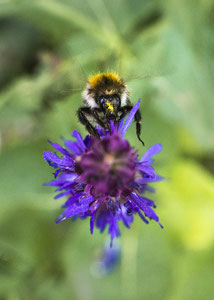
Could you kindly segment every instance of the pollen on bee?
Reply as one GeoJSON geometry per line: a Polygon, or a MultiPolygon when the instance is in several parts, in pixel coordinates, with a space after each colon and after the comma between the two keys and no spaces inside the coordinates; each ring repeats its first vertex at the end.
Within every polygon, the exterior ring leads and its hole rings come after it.
{"type": "Polygon", "coordinates": [[[109,110],[112,112],[114,111],[113,105],[108,102],[106,102],[106,104],[109,110]]]}

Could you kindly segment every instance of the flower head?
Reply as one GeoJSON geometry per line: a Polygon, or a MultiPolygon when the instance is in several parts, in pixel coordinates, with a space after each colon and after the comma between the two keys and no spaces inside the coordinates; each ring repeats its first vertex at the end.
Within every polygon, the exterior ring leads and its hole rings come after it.
{"type": "Polygon", "coordinates": [[[119,133],[115,130],[114,134],[105,136],[100,140],[95,137],[91,138],[91,144],[90,149],[79,158],[76,163],[76,172],[79,174],[81,182],[89,186],[91,195],[97,198],[104,197],[118,197],[130,193],[130,184],[133,182],[135,175],[137,152],[129,145],[128,141],[122,139],[119,133]]]}
{"type": "Polygon", "coordinates": [[[138,214],[145,223],[148,223],[148,219],[152,219],[159,223],[162,228],[158,217],[154,211],[155,205],[153,201],[146,198],[142,195],[149,189],[148,183],[163,179],[155,173],[155,171],[151,165],[154,161],[151,157],[162,150],[162,146],[157,144],[148,149],[141,159],[137,160],[138,154],[123,137],[133,118],[140,105],[140,100],[133,108],[128,117],[125,123],[121,122],[118,127],[111,123],[111,132],[105,131],[101,128],[97,128],[100,135],[100,140],[96,137],[88,136],[83,140],[80,134],[75,129],[72,135],[77,141],[65,140],[65,148],[55,143],[51,143],[54,148],[63,154],[61,158],[56,154],[51,152],[44,152],[44,158],[52,167],[56,168],[55,175],[55,179],[46,185],[56,186],[59,193],[55,198],[57,199],[64,196],[68,197],[64,205],[64,210],[57,220],[59,222],[71,217],[74,219],[78,217],[83,218],[90,217],[90,227],[93,234],[94,224],[99,228],[102,233],[108,225],[108,231],[111,236],[111,241],[120,234],[118,223],[121,219],[125,226],[129,228],[135,214],[138,214]]]}

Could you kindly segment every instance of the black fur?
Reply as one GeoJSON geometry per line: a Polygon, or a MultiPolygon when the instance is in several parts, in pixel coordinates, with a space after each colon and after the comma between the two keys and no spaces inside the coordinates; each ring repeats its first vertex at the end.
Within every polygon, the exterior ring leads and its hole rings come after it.
{"type": "MultiPolygon", "coordinates": [[[[96,136],[100,138],[100,137],[96,129],[90,122],[87,117],[91,117],[97,124],[99,124],[102,128],[107,129],[110,131],[110,119],[107,118],[99,108],[92,109],[88,107],[82,107],[78,109],[78,116],[79,120],[85,127],[89,134],[96,136]]],[[[118,112],[119,117],[115,120],[114,121],[115,124],[119,124],[120,121],[131,111],[132,107],[131,105],[127,105],[120,108],[118,112]]],[[[135,115],[136,129],[136,133],[139,140],[144,146],[144,143],[140,136],[141,134],[141,115],[139,110],[138,110],[135,115]]]]}

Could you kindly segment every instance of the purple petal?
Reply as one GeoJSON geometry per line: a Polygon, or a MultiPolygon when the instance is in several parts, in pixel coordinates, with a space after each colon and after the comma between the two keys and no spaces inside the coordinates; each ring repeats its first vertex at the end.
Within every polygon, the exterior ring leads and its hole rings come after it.
{"type": "Polygon", "coordinates": [[[139,100],[133,107],[128,116],[127,120],[126,120],[124,125],[121,129],[120,131],[121,133],[122,138],[125,135],[126,131],[129,127],[136,113],[139,108],[141,99],[139,99],[139,100]]]}
{"type": "Polygon", "coordinates": [[[134,200],[141,210],[144,212],[145,216],[151,219],[153,219],[158,222],[159,220],[158,216],[155,213],[143,200],[143,198],[142,198],[137,194],[133,193],[132,195],[134,200]]]}
{"type": "Polygon", "coordinates": [[[85,197],[85,196],[81,198],[80,198],[79,202],[81,203],[79,204],[90,204],[93,200],[94,202],[94,197],[92,196],[85,197]]]}
{"type": "Polygon", "coordinates": [[[134,201],[144,213],[146,217],[147,217],[154,220],[163,228],[163,227],[159,222],[159,218],[156,214],[150,207],[147,203],[144,202],[143,198],[141,198],[138,194],[134,193],[132,193],[131,196],[134,201]]]}
{"type": "Polygon", "coordinates": [[[64,196],[66,196],[70,194],[71,192],[70,191],[66,191],[66,192],[61,193],[55,196],[54,199],[56,199],[56,200],[64,196]]]}
{"type": "Polygon", "coordinates": [[[126,118],[123,118],[120,122],[118,128],[119,133],[120,132],[123,126],[124,120],[126,118]]]}
{"type": "Polygon", "coordinates": [[[146,174],[147,174],[152,177],[155,177],[156,175],[154,168],[148,165],[141,164],[137,164],[137,169],[138,169],[146,174]]]}
{"type": "Polygon", "coordinates": [[[58,180],[53,180],[53,181],[46,183],[42,184],[45,186],[57,186],[60,184],[56,181],[58,180]]]}
{"type": "Polygon", "coordinates": [[[86,212],[88,209],[88,205],[78,205],[80,206],[75,205],[74,206],[66,208],[64,212],[59,216],[56,222],[57,223],[58,223],[73,216],[86,212]]]}
{"type": "Polygon", "coordinates": [[[148,205],[152,207],[156,208],[156,206],[153,201],[149,199],[144,197],[140,197],[146,205],[148,205]]]}
{"type": "Polygon", "coordinates": [[[62,170],[61,168],[59,169],[57,169],[54,173],[54,178],[58,178],[57,177],[62,170]]]}
{"type": "Polygon", "coordinates": [[[57,143],[53,143],[50,141],[48,141],[54,148],[60,152],[65,155],[72,156],[72,154],[70,153],[60,145],[57,143]]]}
{"type": "Polygon", "coordinates": [[[153,156],[157,154],[162,151],[163,147],[161,144],[156,144],[152,146],[145,152],[145,153],[141,158],[139,161],[140,162],[147,161],[153,156]]]}
{"type": "Polygon", "coordinates": [[[135,202],[134,200],[133,202],[133,194],[131,194],[131,195],[127,197],[128,201],[126,204],[128,204],[129,209],[130,209],[134,212],[132,213],[136,213],[137,212],[141,219],[147,224],[150,222],[144,217],[144,216],[141,212],[139,207],[135,202]]]}
{"type": "Polygon", "coordinates": [[[82,197],[81,202],[83,202],[79,205],[75,204],[71,206],[68,206],[64,211],[59,217],[56,222],[58,222],[57,223],[62,221],[73,216],[83,213],[86,213],[88,209],[90,202],[92,202],[94,198],[91,196],[84,198],[84,201],[82,197]]]}
{"type": "Polygon", "coordinates": [[[154,182],[161,181],[165,178],[163,177],[158,175],[154,175],[156,176],[154,177],[147,176],[136,181],[138,184],[144,184],[150,182],[154,182]]]}
{"type": "Polygon", "coordinates": [[[111,218],[109,226],[109,228],[108,232],[111,236],[110,248],[111,246],[112,248],[113,239],[116,237],[120,236],[120,232],[117,220],[117,218],[112,215],[111,218]]]}
{"type": "Polygon", "coordinates": [[[71,173],[70,171],[62,173],[61,173],[58,178],[57,180],[61,181],[64,185],[65,182],[71,182],[78,177],[77,176],[75,173],[71,173]]]}
{"type": "Polygon", "coordinates": [[[78,142],[74,142],[70,140],[64,140],[65,146],[73,153],[77,155],[81,155],[82,154],[82,150],[81,149],[77,143],[78,142]]]}
{"type": "Polygon", "coordinates": [[[110,124],[111,134],[113,134],[115,129],[115,125],[113,121],[111,120],[110,119],[110,124]]]}
{"type": "Polygon", "coordinates": [[[101,233],[103,232],[109,221],[110,217],[110,212],[106,209],[104,210],[102,210],[98,212],[96,219],[96,226],[99,228],[101,233]]]}
{"type": "Polygon", "coordinates": [[[76,200],[81,198],[83,195],[83,193],[81,192],[79,193],[77,193],[69,198],[65,203],[63,206],[63,207],[67,207],[71,205],[75,202],[76,202],[76,200]]]}
{"type": "Polygon", "coordinates": [[[90,219],[90,230],[91,234],[93,234],[94,228],[95,216],[95,212],[93,212],[90,219]]]}
{"type": "Polygon", "coordinates": [[[92,140],[90,135],[87,135],[84,140],[84,145],[85,143],[86,148],[90,148],[91,146],[92,140]]]}
{"type": "Polygon", "coordinates": [[[64,183],[66,184],[60,185],[60,186],[57,190],[56,188],[56,192],[61,191],[61,190],[70,188],[78,183],[74,180],[74,181],[64,183]]]}
{"type": "Polygon", "coordinates": [[[140,210],[139,208],[138,210],[138,214],[143,221],[147,224],[150,222],[143,216],[143,215],[140,210]]]}
{"type": "Polygon", "coordinates": [[[51,162],[55,164],[59,167],[69,167],[73,166],[74,162],[73,163],[73,159],[71,159],[71,157],[64,156],[61,158],[58,157],[57,154],[47,151],[46,150],[43,154],[44,159],[49,162],[51,162]]]}
{"type": "MultiPolygon", "coordinates": [[[[76,174],[70,173],[61,173],[58,178],[59,179],[56,179],[48,183],[43,184],[46,186],[56,186],[63,187],[68,184],[69,185],[73,183],[76,178],[76,174]]],[[[59,190],[61,189],[57,189],[57,191],[59,190]]]]}
{"type": "Polygon", "coordinates": [[[95,126],[95,128],[100,136],[105,136],[106,135],[106,131],[101,127],[99,126],[95,126]]]}
{"type": "Polygon", "coordinates": [[[78,143],[78,144],[83,152],[85,152],[86,148],[86,147],[83,140],[81,135],[80,134],[77,130],[74,130],[72,134],[73,137],[75,137],[78,143]]]}

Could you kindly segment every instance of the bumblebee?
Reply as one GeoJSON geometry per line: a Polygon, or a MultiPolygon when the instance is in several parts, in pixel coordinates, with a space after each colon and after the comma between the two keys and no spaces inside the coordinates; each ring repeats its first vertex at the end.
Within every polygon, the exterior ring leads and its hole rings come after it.
{"type": "MultiPolygon", "coordinates": [[[[104,129],[110,131],[110,120],[112,120],[116,125],[130,112],[133,107],[129,98],[129,93],[127,87],[117,74],[113,73],[99,73],[90,77],[86,86],[82,94],[84,106],[79,108],[77,113],[79,120],[85,127],[89,134],[94,135],[100,137],[96,129],[92,124],[92,122],[100,126],[104,129]]],[[[144,146],[144,143],[140,136],[141,134],[141,115],[139,110],[135,113],[136,131],[136,135],[144,146]]]]}

